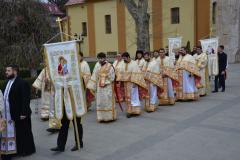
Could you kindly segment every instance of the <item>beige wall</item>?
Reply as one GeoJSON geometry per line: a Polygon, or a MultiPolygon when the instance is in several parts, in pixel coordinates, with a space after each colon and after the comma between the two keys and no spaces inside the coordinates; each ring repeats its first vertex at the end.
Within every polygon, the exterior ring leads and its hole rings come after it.
{"type": "Polygon", "coordinates": [[[95,22],[95,26],[96,46],[96,51],[97,53],[102,51],[105,52],[109,52],[118,51],[118,36],[117,23],[116,4],[115,0],[111,1],[107,1],[99,2],[94,3],[95,22]],[[110,34],[106,34],[105,29],[105,15],[111,15],[112,33],[110,34]]]}
{"type": "MultiPolygon", "coordinates": [[[[73,5],[68,7],[68,13],[67,13],[70,18],[70,29],[72,37],[76,32],[78,35],[82,33],[82,22],[86,22],[87,24],[87,7],[83,5],[73,5]]],[[[89,56],[88,41],[88,36],[84,37],[84,43],[81,44],[81,50],[84,54],[84,56],[89,56]]]]}
{"type": "MultiPolygon", "coordinates": [[[[161,5],[162,9],[160,16],[163,16],[160,18],[155,18],[154,24],[159,24],[161,28],[162,26],[161,39],[159,42],[164,43],[159,46],[164,47],[168,44],[168,37],[183,36],[183,45],[186,45],[188,39],[191,43],[191,48],[195,41],[196,31],[195,14],[195,0],[161,0],[162,3],[154,3],[161,5]],[[171,8],[178,7],[180,8],[180,24],[171,24],[171,8]],[[156,19],[160,21],[158,23],[156,19]]],[[[92,1],[92,20],[95,24],[91,27],[93,31],[87,30],[92,33],[95,32],[93,38],[95,39],[94,43],[89,41],[88,42],[88,37],[85,37],[84,42],[82,49],[85,55],[88,56],[89,48],[89,43],[95,46],[93,56],[97,53],[102,51],[105,52],[117,52],[119,48],[118,42],[121,38],[118,37],[118,27],[125,27],[120,25],[122,24],[117,21],[117,4],[116,0],[108,0],[104,1],[92,1]],[[112,25],[112,34],[105,34],[105,15],[109,14],[111,15],[112,25]]],[[[75,5],[71,6],[68,6],[68,15],[70,18],[70,29],[72,36],[75,33],[82,33],[82,22],[87,22],[88,16],[87,6],[75,5]]],[[[120,18],[125,18],[125,24],[126,49],[134,58],[137,47],[136,44],[136,38],[135,23],[132,17],[128,11],[125,7],[125,15],[120,18]]],[[[148,11],[151,16],[150,23],[150,49],[153,50],[153,40],[154,36],[160,36],[153,33],[153,24],[152,15],[154,14],[152,10],[152,0],[149,0],[149,7],[148,11]]]]}
{"type": "Polygon", "coordinates": [[[192,47],[194,43],[194,15],[195,17],[194,10],[194,0],[162,0],[163,4],[163,12],[162,17],[163,15],[163,42],[164,46],[168,45],[168,37],[182,36],[183,38],[183,45],[186,45],[188,40],[190,41],[192,47]],[[180,9],[180,23],[178,24],[171,24],[171,8],[173,8],[174,7],[179,7],[180,9]]]}

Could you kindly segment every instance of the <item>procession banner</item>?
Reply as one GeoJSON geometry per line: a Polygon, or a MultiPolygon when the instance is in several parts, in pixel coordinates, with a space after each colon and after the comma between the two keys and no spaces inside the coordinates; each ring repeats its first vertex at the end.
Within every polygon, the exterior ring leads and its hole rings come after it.
{"type": "Polygon", "coordinates": [[[63,42],[47,44],[44,45],[45,49],[46,56],[46,60],[49,68],[50,76],[55,88],[55,106],[56,118],[62,119],[63,115],[63,107],[65,110],[65,112],[69,120],[73,120],[75,113],[77,117],[84,115],[87,111],[86,106],[86,102],[85,93],[82,80],[81,75],[78,50],[78,46],[77,41],[66,41],[68,42],[63,42]]]}
{"type": "Polygon", "coordinates": [[[173,38],[168,38],[169,43],[168,48],[169,46],[169,56],[172,61],[175,62],[175,53],[181,48],[182,44],[182,37],[177,37],[173,38]]]}
{"type": "Polygon", "coordinates": [[[208,39],[200,40],[202,48],[202,51],[206,53],[207,53],[208,57],[208,66],[209,74],[210,76],[214,76],[218,75],[219,70],[218,67],[218,56],[217,52],[218,52],[219,39],[217,38],[212,38],[208,39]]]}

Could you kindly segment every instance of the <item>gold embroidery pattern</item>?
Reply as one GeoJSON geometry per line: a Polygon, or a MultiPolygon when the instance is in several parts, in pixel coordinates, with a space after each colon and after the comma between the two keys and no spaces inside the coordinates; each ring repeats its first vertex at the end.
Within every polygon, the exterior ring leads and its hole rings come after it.
{"type": "Polygon", "coordinates": [[[152,73],[154,72],[147,71],[145,74],[145,80],[149,81],[154,84],[161,88],[163,87],[163,82],[162,75],[157,73],[152,73]]]}
{"type": "Polygon", "coordinates": [[[160,96],[159,101],[159,105],[171,105],[175,104],[175,98],[171,97],[168,96],[168,78],[163,78],[163,91],[160,96]]]}
{"type": "Polygon", "coordinates": [[[116,81],[131,82],[136,84],[142,87],[143,88],[147,89],[146,83],[144,79],[143,73],[133,72],[117,72],[116,74],[117,78],[116,81]]]}
{"type": "Polygon", "coordinates": [[[178,76],[176,70],[173,68],[165,66],[164,68],[163,66],[163,70],[162,70],[164,75],[168,76],[168,77],[177,82],[178,82],[178,76]]]}
{"type": "Polygon", "coordinates": [[[196,76],[201,77],[199,70],[199,69],[195,64],[190,62],[183,61],[178,65],[177,66],[177,70],[178,70],[182,69],[187,71],[195,75],[196,76]]]}

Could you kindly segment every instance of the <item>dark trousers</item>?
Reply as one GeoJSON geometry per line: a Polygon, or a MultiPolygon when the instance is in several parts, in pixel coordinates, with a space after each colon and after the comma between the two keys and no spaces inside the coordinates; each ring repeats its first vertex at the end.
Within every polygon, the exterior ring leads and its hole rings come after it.
{"type": "Polygon", "coordinates": [[[36,152],[32,130],[31,117],[26,117],[25,119],[21,120],[15,121],[16,135],[17,151],[17,155],[25,156],[30,155],[36,152]]]}
{"type": "Polygon", "coordinates": [[[1,159],[4,160],[11,160],[12,159],[12,155],[1,155],[1,159]]]}
{"type": "MultiPolygon", "coordinates": [[[[65,149],[66,141],[67,143],[68,132],[70,121],[67,117],[65,111],[63,114],[63,117],[61,121],[62,125],[60,130],[59,133],[57,141],[57,144],[60,149],[65,149]]],[[[81,122],[81,118],[76,118],[77,127],[78,129],[78,133],[80,144],[84,142],[82,142],[83,134],[83,128],[81,122]]],[[[75,138],[75,142],[77,146],[77,139],[76,130],[75,132],[76,128],[76,124],[75,123],[73,119],[74,132],[75,138]]]]}
{"type": "Polygon", "coordinates": [[[225,91],[225,75],[223,75],[220,73],[219,75],[215,76],[215,91],[218,91],[219,85],[221,86],[223,91],[225,91]]]}

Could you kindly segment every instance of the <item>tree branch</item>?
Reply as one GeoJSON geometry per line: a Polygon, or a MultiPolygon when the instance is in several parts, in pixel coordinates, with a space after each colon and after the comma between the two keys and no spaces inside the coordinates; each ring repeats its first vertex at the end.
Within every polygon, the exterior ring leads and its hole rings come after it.
{"type": "Polygon", "coordinates": [[[148,0],[139,0],[138,3],[138,11],[139,9],[138,13],[139,12],[142,14],[147,14],[148,8],[148,0]]]}
{"type": "Polygon", "coordinates": [[[137,15],[138,9],[138,8],[135,2],[133,1],[135,0],[124,0],[125,5],[127,8],[129,12],[136,21],[138,18],[138,13],[137,15]]]}

